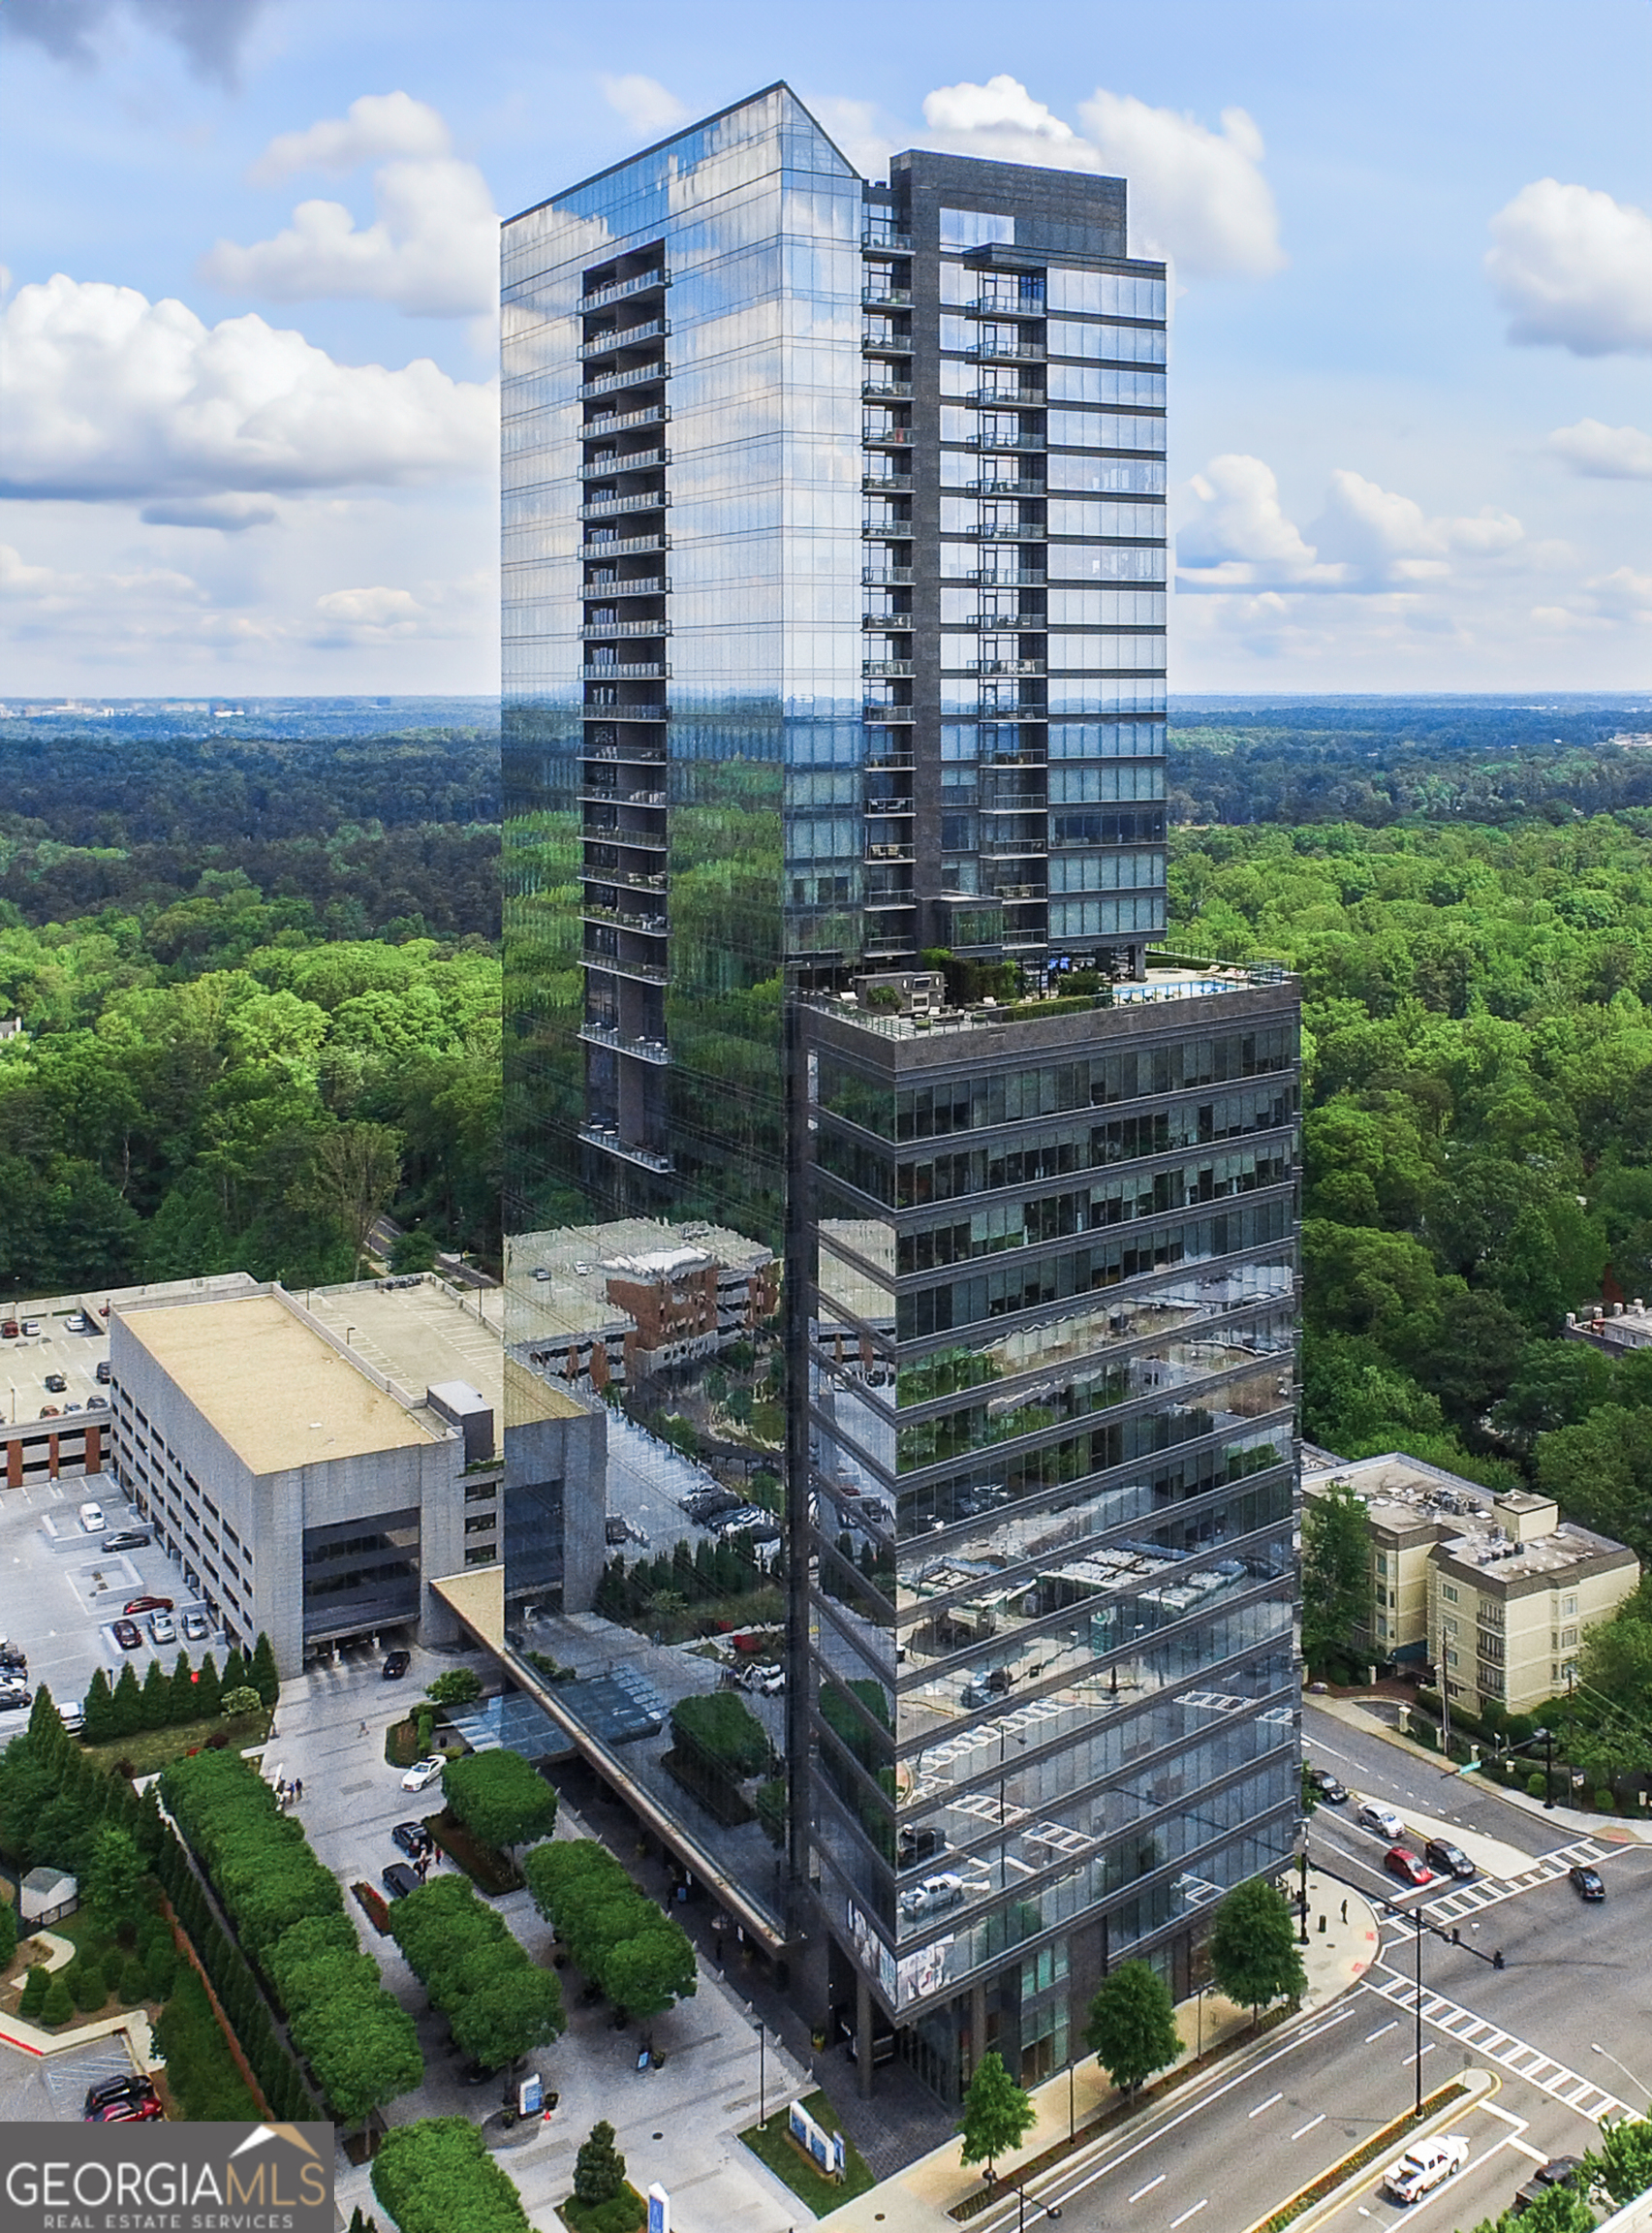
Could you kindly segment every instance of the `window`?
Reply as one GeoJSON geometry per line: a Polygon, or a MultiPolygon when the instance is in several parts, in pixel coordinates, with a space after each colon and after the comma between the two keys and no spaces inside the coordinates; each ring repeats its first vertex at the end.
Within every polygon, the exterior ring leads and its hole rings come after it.
{"type": "Polygon", "coordinates": [[[944,248],[968,249],[995,242],[1013,244],[1014,239],[1014,219],[1011,216],[978,211],[954,209],[943,205],[939,211],[940,245],[944,248]]]}
{"type": "Polygon", "coordinates": [[[1443,1585],[1441,1590],[1441,1594],[1444,1601],[1455,1605],[1458,1601],[1458,1591],[1454,1586],[1443,1585]]]}
{"type": "Polygon", "coordinates": [[[1562,1601],[1562,1612],[1564,1616],[1574,1616],[1577,1611],[1577,1596],[1574,1593],[1564,1597],[1562,1601]]]}

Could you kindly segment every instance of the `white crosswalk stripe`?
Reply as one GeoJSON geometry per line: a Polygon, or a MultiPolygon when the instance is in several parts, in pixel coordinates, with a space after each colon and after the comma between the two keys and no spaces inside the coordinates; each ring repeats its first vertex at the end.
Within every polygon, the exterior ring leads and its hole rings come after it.
{"type": "MultiPolygon", "coordinates": [[[[1539,2050],[1445,1997],[1424,1988],[1420,2008],[1424,2024],[1542,2091],[1597,2123],[1609,2117],[1630,2115],[1627,2105],[1539,2050]]],[[[1409,2015],[1418,2007],[1415,1983],[1395,1974],[1380,1981],[1368,1976],[1364,1988],[1409,2015]]]]}
{"type": "Polygon", "coordinates": [[[1431,1921],[1447,1925],[1464,1920],[1479,1911],[1562,1876],[1574,1865],[1591,1865],[1605,1857],[1611,1849],[1587,1836],[1539,1858],[1517,1874],[1505,1878],[1479,1878],[1422,1904],[1421,1911],[1431,1921]]]}

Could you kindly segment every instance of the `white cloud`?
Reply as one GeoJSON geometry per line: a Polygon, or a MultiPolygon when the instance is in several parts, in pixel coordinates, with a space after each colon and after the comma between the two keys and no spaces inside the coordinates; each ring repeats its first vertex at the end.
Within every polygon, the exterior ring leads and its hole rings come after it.
{"type": "Polygon", "coordinates": [[[635,132],[653,138],[662,137],[676,126],[689,120],[691,111],[684,103],[655,79],[639,73],[615,76],[603,76],[598,79],[605,99],[635,132]]]}
{"type": "Polygon", "coordinates": [[[1001,74],[981,84],[966,81],[934,90],[923,103],[930,131],[950,151],[1124,176],[1128,180],[1131,251],[1169,256],[1184,273],[1267,277],[1287,262],[1278,237],[1278,214],[1262,168],[1265,150],[1261,133],[1245,110],[1227,108],[1215,132],[1191,116],[1100,88],[1077,108],[1082,131],[1066,122],[1012,76],[1001,74]]]}
{"type": "Polygon", "coordinates": [[[215,529],[230,534],[274,522],[278,516],[273,504],[239,495],[216,495],[202,497],[176,497],[157,499],[142,506],[139,516],[145,524],[215,529]]]}
{"type": "Polygon", "coordinates": [[[1567,463],[1574,473],[1588,477],[1615,479],[1652,479],[1652,435],[1632,426],[1611,427],[1592,418],[1585,418],[1572,425],[1556,429],[1547,436],[1544,448],[1567,463]]]}
{"type": "Polygon", "coordinates": [[[498,299],[498,221],[486,183],[476,166],[450,156],[389,161],[374,173],[375,222],[360,227],[342,203],[315,199],[298,204],[288,227],[272,238],[245,246],[221,238],[198,265],[202,277],[227,291],[289,301],[323,299],[386,300],[411,315],[468,316],[487,310],[498,299]]]}
{"type": "Polygon", "coordinates": [[[889,158],[902,146],[910,143],[910,137],[871,102],[810,93],[805,100],[806,107],[837,147],[863,175],[872,179],[886,173],[889,158]]]}
{"type": "Polygon", "coordinates": [[[152,303],[135,290],[59,276],[19,290],[0,320],[0,380],[8,398],[8,470],[0,493],[36,498],[157,499],[369,486],[401,487],[489,471],[496,447],[496,404],[488,387],[453,381],[426,358],[400,368],[340,365],[295,331],[274,330],[254,314],[208,327],[175,299],[152,303]]]}
{"type": "Polygon", "coordinates": [[[1132,236],[1173,259],[1180,273],[1268,277],[1288,261],[1279,243],[1277,209],[1262,168],[1265,150],[1261,133],[1247,111],[1233,106],[1221,111],[1221,132],[1213,132],[1190,116],[1100,89],[1078,110],[1103,169],[1128,179],[1132,236]]]}
{"type": "Polygon", "coordinates": [[[344,117],[322,119],[305,130],[283,134],[272,140],[247,173],[252,184],[274,184],[300,171],[316,168],[343,174],[367,162],[399,156],[427,159],[445,157],[452,151],[450,130],[438,110],[399,90],[384,95],[365,95],[353,102],[344,117]]]}
{"type": "Polygon", "coordinates": [[[1316,555],[1295,525],[1283,514],[1275,473],[1263,460],[1244,455],[1224,455],[1213,459],[1188,485],[1198,508],[1178,531],[1176,545],[1178,570],[1194,570],[1208,578],[1199,585],[1227,588],[1249,585],[1263,575],[1278,580],[1306,581],[1314,572],[1316,555]]]}
{"type": "Polygon", "coordinates": [[[1495,243],[1484,261],[1496,297],[1510,316],[1508,339],[1518,344],[1559,344],[1579,356],[1652,350],[1652,215],[1608,194],[1547,177],[1525,186],[1489,223],[1495,243]]]}
{"type": "Polygon", "coordinates": [[[452,580],[424,581],[416,591],[403,586],[380,584],[328,591],[314,600],[315,620],[308,625],[308,641],[322,648],[371,648],[416,640],[421,642],[469,636],[496,611],[497,579],[491,571],[452,580]]]}

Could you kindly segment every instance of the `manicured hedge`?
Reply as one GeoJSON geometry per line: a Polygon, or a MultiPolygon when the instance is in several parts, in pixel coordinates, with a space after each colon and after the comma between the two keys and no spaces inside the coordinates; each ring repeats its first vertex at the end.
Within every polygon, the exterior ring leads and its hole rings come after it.
{"type": "Polygon", "coordinates": [[[476,2126],[463,2117],[449,2116],[392,2127],[384,2138],[373,2163],[373,2194],[394,2220],[401,2233],[532,2233],[514,2184],[492,2156],[476,2126]]]}
{"type": "Polygon", "coordinates": [[[536,1904],[581,1971],[620,2008],[634,2014],[651,2014],[697,1992],[697,1970],[692,1944],[683,1931],[636,1886],[617,1859],[596,1840],[574,1840],[544,1842],[527,1856],[524,1868],[536,1904]]]}

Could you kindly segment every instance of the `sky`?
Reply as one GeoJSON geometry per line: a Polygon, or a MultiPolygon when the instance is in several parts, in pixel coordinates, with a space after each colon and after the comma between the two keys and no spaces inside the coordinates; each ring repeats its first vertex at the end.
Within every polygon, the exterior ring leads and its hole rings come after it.
{"type": "Polygon", "coordinates": [[[0,35],[0,603],[6,697],[492,692],[497,686],[497,221],[782,77],[868,175],[913,144],[1125,176],[1133,251],[1171,262],[1172,693],[1638,691],[1652,683],[1652,4],[1637,0],[1036,0],[787,7],[670,0],[5,0],[0,35]]]}

